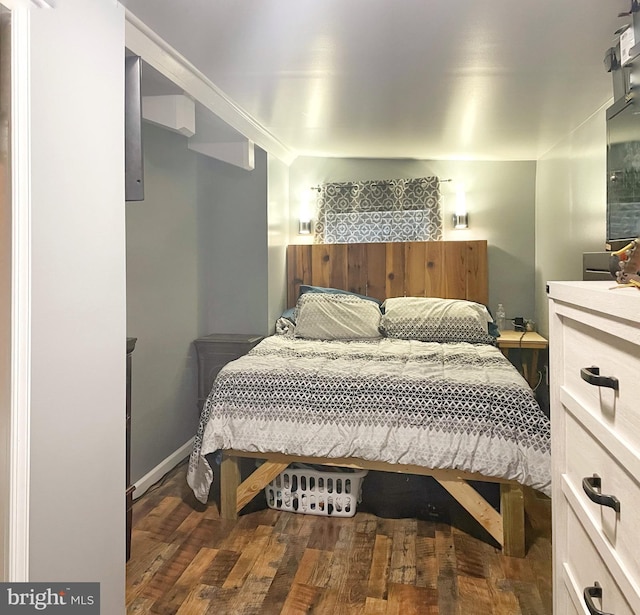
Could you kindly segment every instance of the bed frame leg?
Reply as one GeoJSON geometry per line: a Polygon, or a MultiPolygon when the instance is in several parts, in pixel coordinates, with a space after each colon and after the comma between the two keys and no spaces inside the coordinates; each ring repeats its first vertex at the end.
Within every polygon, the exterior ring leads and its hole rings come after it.
{"type": "Polygon", "coordinates": [[[241,480],[241,476],[239,464],[239,458],[223,454],[220,471],[220,514],[223,519],[232,520],[236,520],[238,516],[237,511],[237,490],[241,480]]]}
{"type": "Polygon", "coordinates": [[[517,484],[501,483],[500,489],[501,495],[501,512],[503,520],[503,551],[504,555],[515,557],[524,557],[526,552],[525,543],[525,528],[524,495],[523,487],[517,484]]]}

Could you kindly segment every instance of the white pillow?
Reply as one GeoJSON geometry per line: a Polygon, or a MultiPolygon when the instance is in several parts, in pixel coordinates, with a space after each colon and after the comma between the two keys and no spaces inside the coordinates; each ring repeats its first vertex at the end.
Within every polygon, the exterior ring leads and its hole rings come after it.
{"type": "Polygon", "coordinates": [[[384,313],[381,320],[381,328],[386,337],[434,342],[462,342],[495,344],[495,338],[488,333],[488,324],[493,321],[486,307],[480,304],[464,300],[427,297],[399,297],[387,299],[383,304],[384,313]]]}
{"type": "Polygon", "coordinates": [[[329,340],[371,339],[381,337],[379,326],[381,317],[380,307],[374,302],[366,300],[353,295],[325,293],[304,293],[298,300],[296,308],[296,317],[295,336],[303,338],[329,340]]]}

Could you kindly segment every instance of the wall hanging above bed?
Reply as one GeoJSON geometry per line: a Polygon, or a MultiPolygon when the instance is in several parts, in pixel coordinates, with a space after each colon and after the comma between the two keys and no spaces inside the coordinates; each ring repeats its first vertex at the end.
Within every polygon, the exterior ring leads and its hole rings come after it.
{"type": "Polygon", "coordinates": [[[365,243],[407,241],[434,241],[442,239],[442,223],[439,182],[437,177],[337,183],[327,183],[318,187],[317,208],[314,242],[330,244],[337,243],[365,243]]]}

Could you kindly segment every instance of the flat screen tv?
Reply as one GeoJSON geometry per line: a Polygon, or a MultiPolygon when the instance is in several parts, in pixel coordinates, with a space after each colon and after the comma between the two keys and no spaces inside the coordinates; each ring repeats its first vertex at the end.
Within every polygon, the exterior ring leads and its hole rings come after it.
{"type": "Polygon", "coordinates": [[[640,100],[632,99],[628,100],[622,99],[613,104],[607,111],[607,221],[606,225],[607,243],[629,240],[640,236],[640,100]]]}

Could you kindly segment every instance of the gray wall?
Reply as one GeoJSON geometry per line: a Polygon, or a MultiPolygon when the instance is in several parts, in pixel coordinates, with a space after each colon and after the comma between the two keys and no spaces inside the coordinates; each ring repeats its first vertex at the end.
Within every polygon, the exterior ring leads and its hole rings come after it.
{"type": "Polygon", "coordinates": [[[31,9],[30,14],[29,74],[18,72],[17,77],[30,83],[31,109],[21,109],[30,119],[30,173],[23,178],[31,190],[31,239],[27,247],[31,261],[30,365],[25,366],[30,376],[30,436],[30,476],[28,581],[92,581],[101,583],[101,613],[124,614],[125,559],[124,462],[126,295],[125,277],[124,128],[123,121],[124,11],[117,2],[66,0],[54,10],[31,9]]]}
{"type": "Polygon", "coordinates": [[[494,311],[500,301],[504,304],[508,317],[522,316],[535,319],[534,294],[534,232],[535,180],[536,164],[532,161],[500,162],[351,159],[302,157],[295,160],[290,170],[291,218],[290,230],[292,243],[304,243],[312,239],[297,235],[297,220],[300,196],[308,188],[327,181],[346,181],[405,178],[436,175],[442,179],[453,179],[451,183],[442,183],[444,215],[444,238],[448,240],[487,239],[489,248],[489,307],[494,311]],[[455,208],[455,181],[465,184],[470,222],[470,230],[456,231],[451,228],[451,218],[455,208]]]}
{"type": "Polygon", "coordinates": [[[128,202],[126,207],[127,261],[127,336],[139,338],[132,358],[132,449],[131,462],[132,482],[138,480],[191,438],[195,433],[198,418],[196,396],[196,359],[192,341],[200,335],[199,316],[200,293],[198,272],[198,155],[187,149],[186,137],[145,123],[142,127],[145,159],[145,200],[138,202],[128,202]]]}
{"type": "Polygon", "coordinates": [[[548,335],[548,304],[546,292],[546,282],[553,280],[582,280],[582,252],[604,250],[606,238],[606,124],[605,111],[608,103],[538,160],[536,183],[536,309],[540,332],[548,335]]]}
{"type": "Polygon", "coordinates": [[[250,172],[226,163],[199,156],[198,178],[199,182],[199,273],[202,292],[201,330],[210,333],[229,333],[266,334],[269,328],[268,321],[267,186],[267,154],[256,146],[255,155],[255,168],[250,172]]]}
{"type": "Polygon", "coordinates": [[[197,362],[193,340],[208,333],[249,333],[266,334],[272,331],[274,316],[284,308],[285,260],[288,226],[288,168],[275,160],[268,179],[266,152],[256,149],[256,169],[249,171],[189,151],[185,137],[146,123],[143,130],[145,161],[145,201],[127,203],[127,335],[139,338],[133,356],[131,474],[134,483],[152,470],[194,436],[197,428],[196,384],[197,362]],[[273,195],[267,198],[268,183],[273,195]]]}

